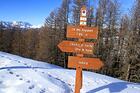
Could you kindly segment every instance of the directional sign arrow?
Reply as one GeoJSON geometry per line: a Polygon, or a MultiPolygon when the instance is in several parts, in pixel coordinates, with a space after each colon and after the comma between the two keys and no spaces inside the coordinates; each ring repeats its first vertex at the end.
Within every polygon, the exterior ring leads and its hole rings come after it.
{"type": "Polygon", "coordinates": [[[78,38],[91,39],[97,39],[98,37],[98,28],[96,27],[89,27],[83,26],[85,27],[79,26],[67,26],[67,37],[70,38],[78,38]]]}
{"type": "Polygon", "coordinates": [[[75,41],[62,41],[62,42],[58,44],[58,48],[59,47],[61,51],[66,52],[71,52],[83,54],[93,54],[93,46],[96,44],[94,43],[82,42],[82,43],[78,41],[77,42],[75,41]]]}
{"type": "Polygon", "coordinates": [[[74,56],[69,56],[68,59],[68,67],[71,68],[81,67],[85,69],[90,69],[97,70],[101,68],[103,66],[103,62],[98,58],[86,58],[74,56]]]}

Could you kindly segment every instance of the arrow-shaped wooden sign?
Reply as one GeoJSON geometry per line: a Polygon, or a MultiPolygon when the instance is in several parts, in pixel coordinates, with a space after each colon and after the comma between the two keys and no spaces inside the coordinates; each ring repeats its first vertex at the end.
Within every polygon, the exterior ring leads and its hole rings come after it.
{"type": "Polygon", "coordinates": [[[80,53],[83,54],[93,54],[93,47],[95,44],[95,43],[81,42],[83,43],[76,41],[62,41],[62,42],[58,44],[58,48],[59,47],[61,51],[66,52],[80,53]]]}
{"type": "Polygon", "coordinates": [[[71,68],[81,67],[85,69],[90,69],[97,70],[101,68],[103,66],[103,62],[98,58],[86,58],[74,56],[69,56],[68,59],[68,67],[71,68]]]}
{"type": "Polygon", "coordinates": [[[98,35],[98,28],[96,27],[90,27],[84,26],[86,27],[78,26],[67,26],[67,37],[70,38],[77,38],[90,39],[97,39],[98,35]]]}

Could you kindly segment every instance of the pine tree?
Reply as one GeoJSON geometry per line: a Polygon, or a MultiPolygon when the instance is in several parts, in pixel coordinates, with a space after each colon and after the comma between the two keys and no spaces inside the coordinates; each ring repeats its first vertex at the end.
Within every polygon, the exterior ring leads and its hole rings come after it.
{"type": "Polygon", "coordinates": [[[140,0],[136,0],[134,6],[132,10],[132,17],[131,26],[130,24],[131,30],[129,44],[128,51],[129,59],[130,69],[128,73],[129,73],[128,80],[131,81],[136,82],[140,82],[140,70],[137,68],[140,68],[140,40],[139,42],[140,38],[140,0]]]}
{"type": "Polygon", "coordinates": [[[99,37],[97,49],[98,51],[96,52],[98,56],[102,56],[101,57],[104,61],[105,65],[104,69],[102,71],[103,73],[114,76],[115,77],[119,76],[118,75],[118,73],[116,71],[118,70],[118,66],[120,66],[115,64],[119,64],[117,60],[119,58],[115,57],[117,56],[117,50],[118,50],[116,46],[118,46],[118,38],[117,40],[118,28],[116,28],[120,25],[118,25],[119,19],[120,18],[118,18],[120,14],[119,13],[119,3],[115,0],[100,0],[99,3],[99,5],[97,9],[96,22],[98,23],[96,23],[99,28],[100,32],[99,35],[100,35],[99,37]]]}

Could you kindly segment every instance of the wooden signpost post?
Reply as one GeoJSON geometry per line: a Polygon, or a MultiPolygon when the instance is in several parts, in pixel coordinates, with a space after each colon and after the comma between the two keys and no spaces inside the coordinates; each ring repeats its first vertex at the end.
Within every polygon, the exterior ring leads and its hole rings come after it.
{"type": "Polygon", "coordinates": [[[98,58],[88,58],[84,57],[84,54],[93,54],[93,50],[95,43],[95,42],[93,43],[89,42],[85,42],[85,39],[98,39],[98,28],[96,27],[88,27],[86,26],[87,22],[87,14],[86,16],[87,11],[85,6],[84,5],[81,9],[80,14],[80,25],[78,26],[68,26],[67,29],[67,38],[78,38],[78,41],[66,41],[66,40],[61,42],[61,43],[58,44],[58,48],[59,47],[61,51],[66,52],[70,52],[75,53],[78,55],[76,56],[69,56],[68,59],[68,67],[71,68],[76,68],[76,72],[75,89],[75,93],[80,93],[80,89],[82,88],[82,69],[91,69],[96,70],[100,69],[103,65],[102,61],[98,58]]]}

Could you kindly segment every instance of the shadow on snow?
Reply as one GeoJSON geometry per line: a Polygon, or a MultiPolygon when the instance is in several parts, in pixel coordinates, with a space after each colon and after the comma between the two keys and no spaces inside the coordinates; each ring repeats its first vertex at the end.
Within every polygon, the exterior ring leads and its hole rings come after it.
{"type": "MultiPolygon", "coordinates": [[[[135,85],[134,83],[130,83],[130,82],[114,82],[114,83],[111,83],[107,85],[106,85],[93,89],[89,91],[87,93],[94,93],[99,91],[108,88],[110,92],[110,93],[114,93],[115,92],[116,93],[116,92],[121,92],[123,90],[128,87],[127,86],[128,84],[132,84],[135,85]]],[[[136,85],[137,85],[137,84],[136,85]]],[[[139,84],[138,85],[139,85],[139,84]]]]}

